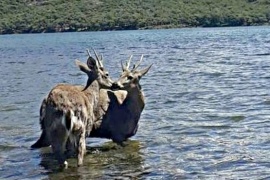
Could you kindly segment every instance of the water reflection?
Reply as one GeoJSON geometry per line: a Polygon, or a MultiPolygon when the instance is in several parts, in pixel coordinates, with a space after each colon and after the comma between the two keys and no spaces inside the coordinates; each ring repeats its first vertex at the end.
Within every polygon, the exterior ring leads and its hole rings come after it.
{"type": "Polygon", "coordinates": [[[94,147],[87,147],[87,154],[84,160],[84,165],[81,167],[77,167],[76,158],[72,158],[68,159],[69,165],[68,169],[59,169],[57,162],[54,158],[49,148],[44,148],[41,152],[41,160],[40,165],[45,168],[49,179],[122,179],[139,178],[146,174],[150,172],[149,168],[145,167],[142,152],[140,151],[142,146],[140,142],[135,140],[130,140],[126,142],[125,147],[121,147],[112,142],[106,142],[100,146],[94,147]]]}

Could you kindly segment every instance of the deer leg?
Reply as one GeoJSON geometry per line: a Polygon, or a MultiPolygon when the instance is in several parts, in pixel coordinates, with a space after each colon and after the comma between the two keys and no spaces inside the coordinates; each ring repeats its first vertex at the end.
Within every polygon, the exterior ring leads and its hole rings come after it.
{"type": "Polygon", "coordinates": [[[115,137],[114,135],[112,139],[113,141],[114,142],[119,145],[123,147],[124,147],[124,143],[123,142],[125,141],[125,137],[122,135],[115,135],[115,137]]]}
{"type": "Polygon", "coordinates": [[[66,144],[66,156],[69,157],[70,157],[76,154],[77,153],[78,153],[76,150],[77,144],[78,140],[77,142],[76,136],[75,136],[72,134],[70,134],[66,144]]]}
{"type": "Polygon", "coordinates": [[[66,129],[63,127],[57,127],[59,128],[55,129],[51,132],[52,142],[52,144],[51,142],[53,152],[55,155],[57,160],[60,165],[60,166],[67,167],[68,163],[66,162],[66,158],[64,152],[65,152],[66,144],[68,137],[68,135],[66,129]]]}
{"type": "Polygon", "coordinates": [[[78,159],[77,165],[80,166],[83,164],[83,159],[86,152],[86,142],[85,137],[86,139],[85,135],[86,131],[84,126],[83,125],[82,131],[79,136],[78,149],[78,154],[77,161],[78,159]]]}

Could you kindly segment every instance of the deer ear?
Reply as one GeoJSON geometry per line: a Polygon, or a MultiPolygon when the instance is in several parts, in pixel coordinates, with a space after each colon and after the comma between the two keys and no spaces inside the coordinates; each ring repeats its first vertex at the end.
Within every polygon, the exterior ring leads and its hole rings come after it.
{"type": "Polygon", "coordinates": [[[152,66],[154,64],[151,64],[151,65],[144,69],[139,71],[140,75],[143,76],[147,73],[152,66]]]}
{"type": "Polygon", "coordinates": [[[92,57],[90,56],[87,61],[87,66],[92,70],[96,68],[97,68],[98,65],[96,60],[92,57]]]}
{"type": "Polygon", "coordinates": [[[88,66],[84,63],[78,60],[75,60],[76,65],[80,68],[79,69],[87,74],[91,71],[90,70],[88,66]]]}

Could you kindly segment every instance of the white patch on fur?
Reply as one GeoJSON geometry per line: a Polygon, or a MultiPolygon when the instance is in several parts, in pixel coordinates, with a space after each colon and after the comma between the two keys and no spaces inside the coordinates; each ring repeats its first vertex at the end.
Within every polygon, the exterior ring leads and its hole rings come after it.
{"type": "Polygon", "coordinates": [[[126,92],[128,91],[122,90],[117,90],[119,91],[115,91],[114,93],[116,97],[119,104],[121,105],[124,101],[126,98],[128,93],[126,92]]]}
{"type": "Polygon", "coordinates": [[[65,127],[66,127],[66,125],[65,116],[62,116],[61,124],[65,127]]]}
{"type": "MultiPolygon", "coordinates": [[[[70,109],[71,123],[69,131],[68,129],[68,133],[69,135],[71,131],[72,131],[74,123],[75,122],[77,121],[77,117],[74,116],[74,112],[71,110],[70,109]]],[[[67,130],[66,120],[65,117],[66,119],[66,115],[65,114],[62,118],[62,121],[61,122],[64,127],[66,127],[67,130]]]]}
{"type": "Polygon", "coordinates": [[[86,115],[87,113],[87,108],[83,106],[82,109],[83,114],[86,115]]]}

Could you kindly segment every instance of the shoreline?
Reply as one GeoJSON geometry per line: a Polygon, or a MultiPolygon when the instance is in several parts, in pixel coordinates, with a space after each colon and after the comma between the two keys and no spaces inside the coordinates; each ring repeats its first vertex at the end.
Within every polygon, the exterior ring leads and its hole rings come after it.
{"type": "Polygon", "coordinates": [[[138,30],[149,30],[168,29],[175,29],[194,28],[215,28],[234,27],[247,27],[266,26],[270,26],[270,23],[265,23],[263,24],[258,24],[246,25],[226,26],[228,25],[222,26],[180,26],[168,25],[150,26],[143,27],[137,28],[127,28],[121,27],[111,28],[105,29],[107,28],[96,30],[92,30],[88,28],[77,28],[79,29],[72,28],[68,28],[68,27],[61,29],[55,29],[35,31],[29,31],[23,32],[19,30],[17,31],[15,30],[9,33],[0,33],[0,35],[4,35],[21,34],[33,34],[52,33],[58,33],[77,32],[92,32],[111,31],[119,31],[138,30]]]}

